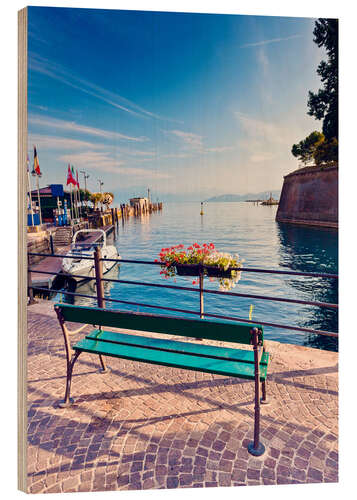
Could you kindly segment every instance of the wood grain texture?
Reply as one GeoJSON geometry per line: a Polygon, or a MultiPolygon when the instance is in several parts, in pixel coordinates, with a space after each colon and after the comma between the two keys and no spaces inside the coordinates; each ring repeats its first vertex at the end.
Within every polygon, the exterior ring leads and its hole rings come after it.
{"type": "Polygon", "coordinates": [[[27,493],[27,365],[27,313],[26,302],[27,270],[26,249],[27,237],[26,228],[27,224],[26,197],[26,165],[27,143],[27,29],[28,17],[27,8],[18,11],[18,488],[27,493]]]}

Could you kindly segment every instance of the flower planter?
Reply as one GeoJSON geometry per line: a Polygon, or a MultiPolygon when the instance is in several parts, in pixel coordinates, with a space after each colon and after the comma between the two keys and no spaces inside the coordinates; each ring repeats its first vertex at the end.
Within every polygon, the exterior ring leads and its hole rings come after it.
{"type": "Polygon", "coordinates": [[[199,276],[200,272],[199,273],[200,266],[195,264],[176,264],[175,267],[176,267],[177,275],[182,276],[199,276]]]}
{"type": "Polygon", "coordinates": [[[233,271],[229,270],[224,270],[218,267],[212,266],[205,266],[205,269],[207,276],[211,277],[224,278],[232,278],[232,275],[233,271]]]}

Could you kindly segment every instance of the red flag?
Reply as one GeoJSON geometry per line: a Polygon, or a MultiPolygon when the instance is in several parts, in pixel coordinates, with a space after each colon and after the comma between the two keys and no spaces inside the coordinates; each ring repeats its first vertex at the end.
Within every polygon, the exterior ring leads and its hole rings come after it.
{"type": "Polygon", "coordinates": [[[34,147],[34,169],[37,175],[41,176],[42,175],[40,169],[37,153],[35,145],[34,147]]]}
{"type": "Polygon", "coordinates": [[[79,184],[78,175],[78,170],[76,170],[76,181],[78,189],[80,188],[79,184]]]}
{"type": "Polygon", "coordinates": [[[73,176],[72,173],[70,166],[69,164],[68,166],[68,170],[67,181],[67,185],[71,184],[76,185],[76,181],[73,176]]]}

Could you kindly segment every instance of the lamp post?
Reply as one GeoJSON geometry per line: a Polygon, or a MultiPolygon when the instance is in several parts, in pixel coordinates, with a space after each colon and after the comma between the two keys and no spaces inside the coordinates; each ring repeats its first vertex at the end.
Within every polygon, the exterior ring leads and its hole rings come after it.
{"type": "MultiPolygon", "coordinates": [[[[85,174],[87,173],[84,170],[82,171],[79,172],[82,173],[84,177],[85,189],[85,194],[87,191],[87,182],[86,182],[89,177],[89,174],[85,174]]],[[[86,210],[88,214],[88,201],[86,198],[85,200],[86,210]]],[[[86,194],[85,195],[86,197],[86,194]]]]}
{"type": "MultiPolygon", "coordinates": [[[[100,190],[100,194],[102,194],[102,187],[104,184],[104,182],[99,179],[98,179],[100,190]]],[[[103,211],[103,203],[101,200],[101,211],[103,211]]]]}

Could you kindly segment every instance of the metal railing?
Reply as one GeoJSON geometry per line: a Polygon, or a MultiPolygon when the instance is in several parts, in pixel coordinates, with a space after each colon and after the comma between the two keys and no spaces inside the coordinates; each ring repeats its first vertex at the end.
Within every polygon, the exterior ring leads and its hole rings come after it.
{"type": "MultiPolygon", "coordinates": [[[[96,247],[94,257],[84,256],[80,259],[94,260],[95,276],[71,275],[73,278],[96,281],[96,295],[90,295],[67,291],[44,288],[32,284],[31,273],[54,275],[60,275],[56,272],[42,271],[28,267],[28,295],[31,303],[33,299],[33,290],[56,293],[64,293],[70,296],[87,298],[96,300],[99,307],[105,307],[105,301],[129,305],[195,315],[204,317],[251,323],[258,322],[245,318],[204,312],[204,294],[210,294],[254,299],[327,308],[337,310],[338,304],[315,301],[311,301],[281,297],[204,289],[203,285],[206,265],[198,264],[199,288],[118,279],[103,277],[103,262],[129,263],[146,265],[163,266],[161,262],[125,259],[110,259],[102,258],[100,248],[96,247]],[[169,289],[199,293],[200,305],[199,311],[150,304],[104,297],[104,291],[103,282],[111,282],[129,285],[169,289]]],[[[338,274],[318,273],[252,268],[244,268],[230,267],[232,271],[236,270],[241,272],[264,273],[305,277],[333,279],[338,279],[338,274]]],[[[289,330],[338,338],[338,333],[328,331],[264,321],[259,321],[260,325],[289,330]]],[[[35,256],[67,258],[78,258],[78,256],[29,252],[28,255],[35,256]]],[[[197,265],[191,267],[197,269],[197,265]]]]}

